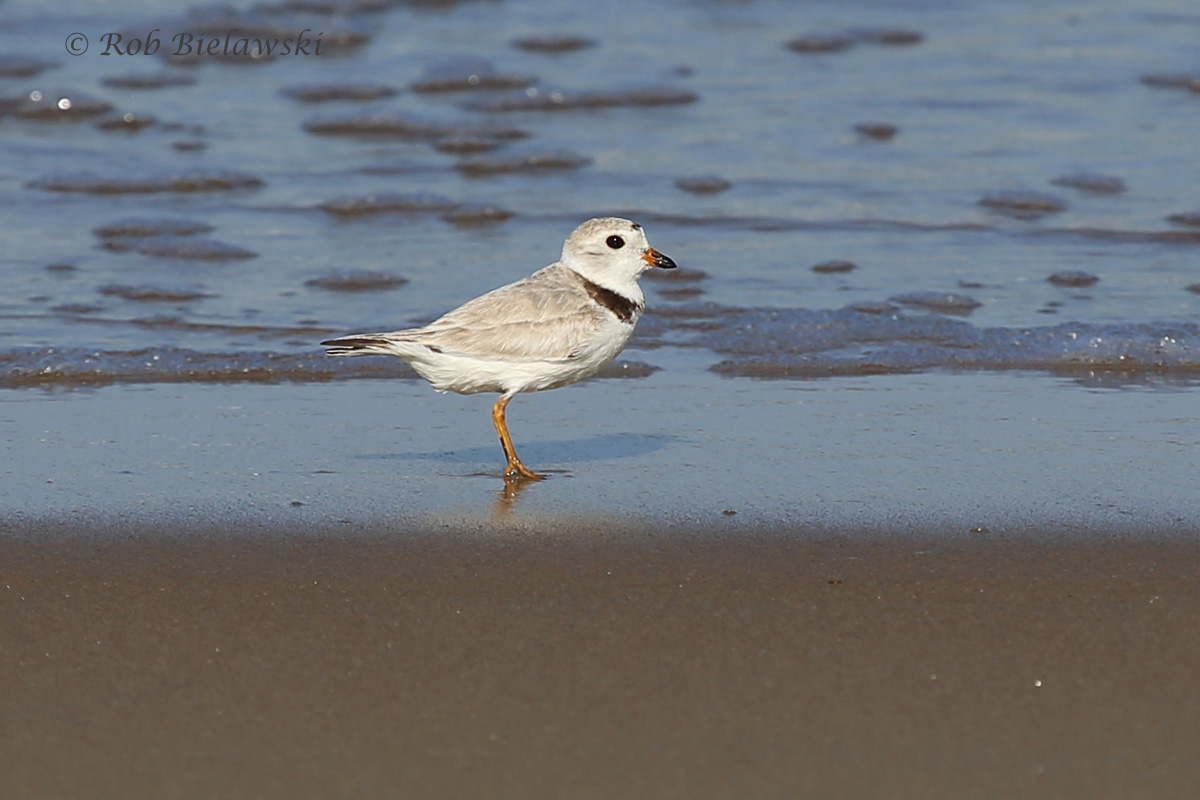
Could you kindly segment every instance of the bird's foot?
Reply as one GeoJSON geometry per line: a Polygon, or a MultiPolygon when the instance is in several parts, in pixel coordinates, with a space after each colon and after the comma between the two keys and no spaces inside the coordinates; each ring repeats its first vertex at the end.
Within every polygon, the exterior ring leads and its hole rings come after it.
{"type": "Polygon", "coordinates": [[[519,460],[514,460],[507,463],[504,475],[506,481],[539,481],[544,480],[546,476],[534,472],[528,468],[519,460]]]}

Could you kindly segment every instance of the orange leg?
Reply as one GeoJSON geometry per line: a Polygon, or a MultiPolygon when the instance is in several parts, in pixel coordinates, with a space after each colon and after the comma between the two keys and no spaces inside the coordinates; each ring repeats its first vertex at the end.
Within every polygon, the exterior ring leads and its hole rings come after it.
{"type": "Polygon", "coordinates": [[[513,479],[542,480],[545,476],[533,472],[523,464],[517,454],[507,427],[505,415],[507,406],[513,395],[502,395],[494,405],[492,415],[495,428],[499,436],[507,461],[504,475],[506,479],[513,479]]]}

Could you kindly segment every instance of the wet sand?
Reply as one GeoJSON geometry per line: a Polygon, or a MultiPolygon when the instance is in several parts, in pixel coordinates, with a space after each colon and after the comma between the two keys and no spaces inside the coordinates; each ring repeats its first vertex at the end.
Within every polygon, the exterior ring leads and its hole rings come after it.
{"type": "Polygon", "coordinates": [[[63,528],[36,524],[0,529],[0,768],[7,798],[408,797],[1195,797],[1200,790],[1200,692],[1195,667],[1200,661],[1200,554],[1193,532],[1032,531],[1010,534],[740,528],[721,532],[544,519],[510,527],[486,525],[183,530],[63,528]]]}

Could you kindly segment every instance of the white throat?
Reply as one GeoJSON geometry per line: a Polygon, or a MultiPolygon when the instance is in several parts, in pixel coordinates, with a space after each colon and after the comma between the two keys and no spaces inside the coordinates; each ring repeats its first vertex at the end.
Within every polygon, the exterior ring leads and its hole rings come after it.
{"type": "Polygon", "coordinates": [[[596,269],[585,260],[575,260],[569,261],[564,259],[563,264],[584,278],[602,288],[611,291],[640,305],[645,305],[645,297],[637,279],[641,272],[634,274],[619,272],[610,268],[596,269]]]}

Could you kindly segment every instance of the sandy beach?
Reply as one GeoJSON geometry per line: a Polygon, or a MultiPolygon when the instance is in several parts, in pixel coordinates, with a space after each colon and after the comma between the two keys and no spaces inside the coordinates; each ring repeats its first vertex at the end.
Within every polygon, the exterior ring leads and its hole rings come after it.
{"type": "Polygon", "coordinates": [[[1032,531],[1020,534],[742,529],[735,532],[545,520],[508,527],[268,529],[5,529],[0,537],[0,649],[0,769],[8,798],[379,797],[1055,797],[1064,798],[1193,797],[1200,789],[1197,683],[1200,555],[1185,535],[1032,531]]]}

